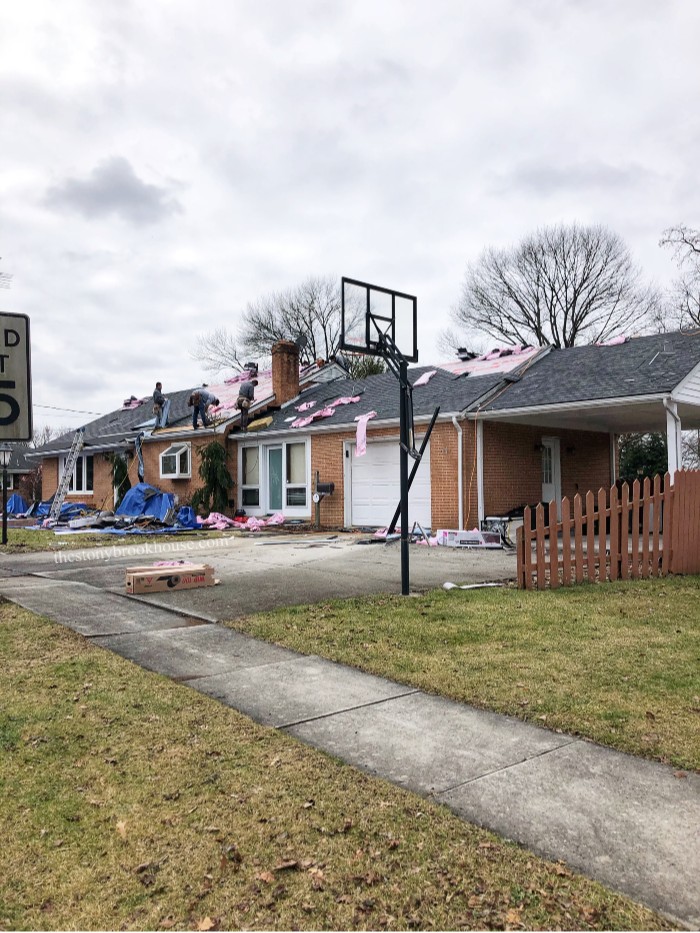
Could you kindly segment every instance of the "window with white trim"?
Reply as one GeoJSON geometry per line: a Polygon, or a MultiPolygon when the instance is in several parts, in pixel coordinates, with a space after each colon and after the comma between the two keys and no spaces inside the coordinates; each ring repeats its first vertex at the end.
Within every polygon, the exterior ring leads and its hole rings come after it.
{"type": "Polygon", "coordinates": [[[160,454],[160,477],[169,479],[190,478],[191,474],[191,448],[189,443],[174,443],[160,454]]]}
{"type": "Polygon", "coordinates": [[[299,443],[285,443],[286,470],[285,481],[285,502],[288,507],[305,507],[307,503],[307,469],[306,442],[299,443]]]}
{"type": "MultiPolygon", "coordinates": [[[[92,493],[94,486],[94,460],[92,455],[80,455],[77,459],[74,467],[68,490],[68,494],[83,495],[92,493]]],[[[62,476],[65,469],[66,457],[61,459],[60,474],[62,476]]]]}
{"type": "Polygon", "coordinates": [[[256,446],[242,447],[241,492],[243,509],[247,506],[256,508],[260,506],[260,447],[256,446]]]}
{"type": "Polygon", "coordinates": [[[254,514],[263,514],[281,509],[288,516],[307,514],[310,501],[310,441],[306,439],[301,441],[278,441],[268,444],[245,445],[239,448],[240,506],[254,514]]]}
{"type": "MultiPolygon", "coordinates": [[[[14,479],[14,474],[9,472],[7,474],[7,484],[6,489],[11,490],[15,488],[14,479]]],[[[2,471],[0,471],[0,490],[2,487],[2,471]]]]}

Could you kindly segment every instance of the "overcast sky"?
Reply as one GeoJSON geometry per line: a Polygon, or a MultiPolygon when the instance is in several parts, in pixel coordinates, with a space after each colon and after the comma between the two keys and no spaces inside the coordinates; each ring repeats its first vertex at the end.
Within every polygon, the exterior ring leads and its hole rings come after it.
{"type": "Polygon", "coordinates": [[[623,237],[648,278],[664,286],[674,275],[673,258],[657,246],[662,229],[676,223],[700,226],[699,3],[689,0],[348,0],[344,3],[279,0],[26,0],[4,5],[0,40],[0,271],[13,275],[10,290],[0,290],[0,310],[31,316],[35,425],[78,426],[91,417],[47,407],[108,412],[130,395],[149,395],[157,378],[171,391],[199,384],[206,374],[189,356],[195,335],[222,325],[235,332],[247,303],[312,275],[351,276],[417,295],[420,360],[437,361],[435,341],[457,299],[466,264],[489,245],[507,246],[541,225],[561,222],[604,223],[623,237]]]}

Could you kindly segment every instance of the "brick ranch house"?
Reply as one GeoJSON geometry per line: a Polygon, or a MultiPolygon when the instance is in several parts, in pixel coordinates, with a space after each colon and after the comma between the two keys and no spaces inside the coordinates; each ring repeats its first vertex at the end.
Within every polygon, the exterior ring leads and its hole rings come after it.
{"type": "MultiPolygon", "coordinates": [[[[612,345],[509,350],[438,366],[425,384],[413,389],[416,448],[437,406],[441,408],[411,491],[409,517],[427,528],[472,528],[487,516],[505,514],[521,506],[612,486],[617,477],[617,438],[620,433],[661,431],[667,435],[670,473],[680,466],[681,429],[700,427],[700,334],[673,333],[633,338],[612,345]]],[[[197,449],[213,440],[225,446],[228,467],[235,483],[229,506],[257,516],[280,511],[290,518],[312,519],[315,476],[336,488],[321,501],[321,521],[326,527],[386,526],[398,502],[398,383],[390,373],[354,380],[334,363],[299,367],[297,345],[283,340],[273,347],[271,372],[260,374],[248,433],[241,433],[234,403],[240,378],[209,388],[221,401],[211,428],[194,432],[186,402],[191,390],[172,393],[169,427],[155,430],[150,401],[135,408],[118,410],[86,425],[84,454],[76,467],[70,496],[100,509],[113,505],[112,473],[107,454],[117,451],[131,458],[130,478],[136,482],[135,439],[141,434],[144,480],[187,501],[199,483],[197,449]],[[357,417],[375,412],[367,424],[367,453],[356,457],[357,417]]],[[[73,436],[65,435],[36,451],[43,459],[43,498],[52,496],[73,436]]],[[[408,370],[414,383],[431,371],[429,366],[408,370]]]]}

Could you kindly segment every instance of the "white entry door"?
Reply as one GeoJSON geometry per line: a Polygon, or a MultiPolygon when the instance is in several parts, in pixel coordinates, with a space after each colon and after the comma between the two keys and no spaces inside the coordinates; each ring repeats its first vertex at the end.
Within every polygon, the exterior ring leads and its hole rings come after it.
{"type": "Polygon", "coordinates": [[[562,497],[561,489],[560,439],[555,437],[542,437],[542,501],[548,503],[553,500],[560,506],[562,497]]]}
{"type": "MultiPolygon", "coordinates": [[[[350,477],[349,487],[351,496],[350,507],[350,522],[353,526],[386,527],[391,520],[400,498],[399,455],[399,441],[368,442],[366,454],[358,459],[355,455],[355,445],[348,444],[346,464],[350,477]]],[[[431,527],[430,443],[428,443],[409,493],[409,529],[416,520],[425,530],[431,527]]],[[[409,458],[409,474],[414,461],[409,458]]]]}

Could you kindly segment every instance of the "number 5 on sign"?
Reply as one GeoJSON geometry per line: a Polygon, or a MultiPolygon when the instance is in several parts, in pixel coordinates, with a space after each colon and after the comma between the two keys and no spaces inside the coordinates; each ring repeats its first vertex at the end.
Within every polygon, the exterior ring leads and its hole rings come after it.
{"type": "Polygon", "coordinates": [[[32,429],[31,378],[29,318],[25,315],[13,314],[0,314],[0,441],[31,441],[32,429]]]}

